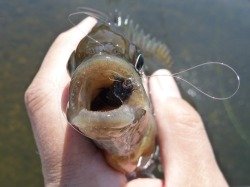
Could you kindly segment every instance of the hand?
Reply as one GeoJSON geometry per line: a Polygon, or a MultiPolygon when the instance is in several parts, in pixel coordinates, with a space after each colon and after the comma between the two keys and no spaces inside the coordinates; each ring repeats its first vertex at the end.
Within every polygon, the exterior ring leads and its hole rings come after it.
{"type": "MultiPolygon", "coordinates": [[[[87,18],[73,28],[60,35],[55,41],[48,52],[37,74],[25,94],[25,101],[37,145],[41,159],[45,185],[48,186],[103,186],[107,187],[118,186],[170,186],[227,186],[226,182],[216,163],[211,146],[208,139],[202,122],[197,112],[182,99],[174,81],[170,76],[161,76],[151,77],[149,81],[152,99],[155,110],[156,118],[158,125],[159,139],[165,175],[165,182],[158,179],[137,179],[127,183],[124,175],[114,170],[107,165],[101,153],[88,139],[81,135],[68,125],[65,115],[65,111],[68,95],[68,86],[70,79],[67,72],[67,62],[71,53],[76,47],[79,42],[91,29],[95,25],[96,20],[92,18],[87,18]]],[[[164,70],[160,70],[155,74],[170,74],[164,70]]]]}
{"type": "Polygon", "coordinates": [[[87,18],[78,25],[66,32],[59,35],[48,52],[37,74],[25,94],[25,101],[32,127],[34,135],[41,159],[44,181],[46,186],[89,186],[103,186],[110,187],[123,185],[126,181],[125,176],[109,167],[106,163],[101,153],[88,139],[81,135],[68,125],[65,114],[65,110],[68,97],[68,86],[70,79],[66,68],[68,60],[73,50],[75,50],[79,42],[91,29],[95,25],[96,20],[92,18],[87,18]]]}
{"type": "Polygon", "coordinates": [[[164,186],[171,187],[195,186],[210,187],[221,187],[228,186],[216,162],[212,148],[209,141],[202,121],[199,115],[187,102],[182,99],[176,84],[169,71],[165,70],[157,70],[149,80],[149,86],[158,128],[158,138],[160,145],[162,163],[164,170],[164,181],[157,179],[136,179],[128,183],[127,187],[160,187],[164,186]]]}

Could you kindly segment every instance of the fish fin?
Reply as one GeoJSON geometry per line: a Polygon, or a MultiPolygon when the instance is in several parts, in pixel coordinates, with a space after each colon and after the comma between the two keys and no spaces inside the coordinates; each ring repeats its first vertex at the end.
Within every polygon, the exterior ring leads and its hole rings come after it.
{"type": "Polygon", "coordinates": [[[128,15],[124,20],[122,17],[120,12],[115,12],[113,20],[117,27],[118,27],[123,30],[123,31],[128,39],[133,43],[140,48],[143,53],[144,56],[148,58],[157,59],[157,62],[161,63],[165,68],[169,69],[173,63],[169,48],[168,47],[165,43],[158,41],[154,38],[147,34],[141,29],[140,30],[139,25],[134,23],[132,19],[129,19],[128,15]]]}

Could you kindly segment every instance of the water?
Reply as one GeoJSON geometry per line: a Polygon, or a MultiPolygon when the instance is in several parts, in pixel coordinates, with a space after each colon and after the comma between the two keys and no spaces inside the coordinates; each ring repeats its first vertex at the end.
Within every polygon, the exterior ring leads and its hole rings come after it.
{"type": "MultiPolygon", "coordinates": [[[[225,101],[212,100],[198,93],[183,82],[178,82],[183,92],[201,114],[214,149],[220,167],[231,185],[250,185],[249,175],[250,171],[250,135],[249,116],[250,110],[249,97],[250,89],[248,81],[250,77],[249,70],[250,50],[250,1],[244,0],[202,0],[198,1],[192,0],[182,1],[168,0],[144,1],[106,0],[93,2],[89,0],[83,2],[79,0],[67,1],[39,1],[25,0],[21,1],[15,0],[9,1],[0,1],[0,91],[1,95],[0,102],[0,186],[42,186],[43,182],[39,158],[23,102],[23,93],[37,71],[47,50],[54,39],[59,33],[71,27],[66,17],[80,6],[89,6],[106,12],[112,11],[116,8],[130,15],[147,32],[169,45],[175,62],[172,71],[177,72],[193,65],[209,61],[222,61],[234,67],[238,72],[241,78],[241,87],[239,91],[232,99],[225,101]]],[[[228,87],[213,79],[214,75],[221,72],[215,70],[215,74],[209,72],[201,74],[197,72],[189,72],[185,77],[194,82],[202,81],[204,85],[212,85],[221,95],[228,87]]]]}

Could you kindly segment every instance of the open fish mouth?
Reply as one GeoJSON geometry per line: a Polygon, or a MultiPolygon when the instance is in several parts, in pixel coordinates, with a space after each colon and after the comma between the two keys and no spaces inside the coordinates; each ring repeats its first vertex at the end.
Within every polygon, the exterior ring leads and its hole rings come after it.
{"type": "Polygon", "coordinates": [[[155,149],[156,125],[150,105],[150,100],[147,95],[142,80],[144,73],[147,75],[154,71],[159,66],[170,67],[172,60],[167,46],[161,42],[151,37],[142,30],[127,17],[123,18],[119,13],[108,16],[103,13],[87,7],[82,7],[80,11],[71,16],[82,14],[97,18],[98,22],[96,26],[92,28],[89,34],[80,41],[75,51],[71,54],[68,65],[68,69],[72,79],[70,83],[69,98],[69,104],[67,110],[67,117],[70,124],[76,126],[85,136],[90,138],[97,146],[103,150],[107,163],[115,169],[129,175],[134,173],[140,177],[140,171],[145,171],[145,167],[151,168],[148,164],[155,149]]]}
{"type": "Polygon", "coordinates": [[[96,126],[100,123],[100,128],[106,127],[113,128],[121,128],[134,121],[138,121],[138,116],[134,115],[140,110],[142,114],[149,108],[148,104],[145,100],[147,96],[145,94],[140,77],[133,69],[133,67],[124,60],[115,56],[109,55],[97,55],[83,63],[77,68],[72,77],[70,89],[70,97],[68,115],[69,121],[81,129],[82,127],[85,133],[85,131],[82,124],[97,122],[96,126]],[[127,89],[123,87],[125,82],[131,82],[127,89]]]}
{"type": "Polygon", "coordinates": [[[70,87],[70,91],[69,106],[67,112],[68,121],[75,126],[86,136],[90,138],[101,148],[105,150],[107,161],[116,169],[126,173],[132,172],[136,167],[139,158],[144,154],[150,155],[152,152],[154,141],[154,127],[149,124],[151,113],[148,98],[143,86],[140,75],[135,70],[132,64],[128,63],[125,59],[113,55],[105,54],[96,54],[79,65],[72,76],[70,87]],[[147,139],[150,139],[151,143],[146,142],[147,139]]]}

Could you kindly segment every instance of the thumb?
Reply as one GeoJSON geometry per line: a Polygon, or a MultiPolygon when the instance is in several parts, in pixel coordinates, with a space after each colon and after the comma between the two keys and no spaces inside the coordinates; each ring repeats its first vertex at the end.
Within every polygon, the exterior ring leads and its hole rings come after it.
{"type": "Polygon", "coordinates": [[[191,186],[199,185],[200,186],[221,186],[226,184],[224,179],[218,167],[202,121],[198,113],[185,101],[181,97],[177,87],[170,73],[165,70],[160,70],[155,73],[156,76],[152,76],[150,79],[150,87],[152,100],[158,126],[159,138],[163,163],[165,174],[166,186],[186,186],[188,183],[191,186]],[[158,76],[163,75],[165,76],[158,76]]]}

